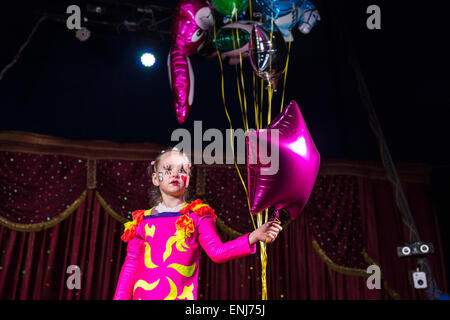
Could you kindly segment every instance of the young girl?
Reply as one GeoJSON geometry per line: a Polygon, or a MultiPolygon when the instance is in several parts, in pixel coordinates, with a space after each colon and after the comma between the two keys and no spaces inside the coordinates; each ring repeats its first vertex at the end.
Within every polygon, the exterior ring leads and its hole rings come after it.
{"type": "Polygon", "coordinates": [[[214,210],[199,199],[189,203],[185,202],[185,198],[190,179],[190,160],[175,148],[161,153],[152,163],[152,181],[158,193],[159,203],[154,207],[148,210],[138,210],[133,212],[133,221],[125,224],[125,231],[121,238],[128,243],[127,255],[120,274],[114,298],[116,300],[135,300],[148,299],[163,300],[184,299],[193,300],[197,299],[200,247],[204,249],[208,256],[216,263],[221,263],[240,257],[255,253],[257,241],[273,242],[282,229],[278,221],[268,222],[252,232],[231,241],[223,243],[217,234],[214,210]]]}

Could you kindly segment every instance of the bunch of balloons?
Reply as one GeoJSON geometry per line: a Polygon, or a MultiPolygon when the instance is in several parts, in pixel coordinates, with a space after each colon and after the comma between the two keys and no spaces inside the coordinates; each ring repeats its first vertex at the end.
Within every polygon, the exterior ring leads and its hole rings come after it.
{"type": "MultiPolygon", "coordinates": [[[[310,135],[297,103],[293,100],[274,120],[270,122],[272,94],[276,89],[278,80],[287,67],[290,44],[293,40],[292,30],[296,25],[303,34],[309,33],[320,19],[319,13],[311,2],[304,0],[179,0],[173,17],[172,44],[168,59],[169,80],[171,85],[177,121],[181,124],[185,122],[192,107],[194,92],[194,73],[189,59],[191,55],[199,53],[209,57],[219,54],[219,57],[228,59],[229,64],[236,65],[248,57],[254,72],[267,83],[268,95],[267,127],[262,128],[263,92],[261,83],[261,108],[257,107],[255,98],[255,117],[256,131],[249,131],[246,104],[241,108],[245,130],[249,133],[246,141],[248,182],[246,187],[237,165],[236,169],[247,194],[252,221],[255,227],[253,216],[257,216],[257,226],[262,226],[264,210],[267,223],[269,207],[287,211],[292,219],[297,218],[307,202],[317,177],[320,164],[320,155],[310,135]],[[264,161],[259,157],[258,148],[262,144],[279,151],[277,159],[278,166],[276,172],[269,173],[264,161]],[[249,8],[248,18],[244,19],[249,8]]],[[[266,276],[267,258],[266,243],[260,242],[261,252],[261,265],[262,299],[267,299],[267,289],[266,276]]],[[[241,84],[237,82],[240,98],[241,86],[244,93],[244,102],[246,102],[242,66],[241,67],[241,84]]],[[[220,65],[223,79],[222,62],[220,65]]],[[[222,96],[224,91],[222,84],[222,96]]]]}
{"type": "Polygon", "coordinates": [[[210,57],[215,56],[218,52],[222,58],[227,58],[229,64],[234,65],[248,57],[256,74],[265,80],[271,88],[276,88],[277,81],[285,69],[288,52],[286,42],[293,41],[292,29],[297,25],[299,30],[306,35],[320,20],[320,16],[314,5],[307,0],[180,0],[177,6],[173,17],[171,47],[168,60],[169,79],[173,94],[173,100],[177,120],[180,124],[185,122],[192,107],[194,94],[194,73],[189,59],[190,55],[201,53],[210,57]],[[243,19],[247,14],[250,3],[253,11],[248,13],[250,19],[243,19]],[[260,21],[251,19],[256,15],[260,16],[260,21]]]}

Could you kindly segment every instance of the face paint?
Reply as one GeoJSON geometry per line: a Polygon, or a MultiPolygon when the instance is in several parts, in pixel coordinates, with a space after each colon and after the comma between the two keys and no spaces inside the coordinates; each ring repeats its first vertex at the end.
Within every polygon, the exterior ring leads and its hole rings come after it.
{"type": "Polygon", "coordinates": [[[184,184],[185,186],[186,184],[187,176],[185,175],[181,175],[181,178],[184,184]]]}
{"type": "Polygon", "coordinates": [[[167,165],[163,167],[164,173],[166,175],[170,176],[172,172],[172,167],[169,165],[167,165]]]}
{"type": "Polygon", "coordinates": [[[158,178],[161,183],[163,180],[163,172],[158,172],[158,178]]]}

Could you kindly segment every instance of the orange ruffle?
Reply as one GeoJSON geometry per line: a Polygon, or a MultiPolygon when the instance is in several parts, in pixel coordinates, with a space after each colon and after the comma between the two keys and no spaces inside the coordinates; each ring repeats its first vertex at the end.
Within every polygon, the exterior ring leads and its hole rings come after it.
{"type": "Polygon", "coordinates": [[[138,225],[140,223],[143,221],[145,210],[137,210],[132,213],[133,220],[136,220],[138,225]]]}
{"type": "Polygon", "coordinates": [[[218,217],[215,215],[215,211],[209,205],[202,203],[204,202],[200,199],[196,199],[196,200],[187,205],[180,210],[181,215],[182,214],[188,214],[192,211],[193,212],[198,216],[202,216],[206,214],[210,214],[215,219],[218,217]]]}
{"type": "Polygon", "coordinates": [[[210,206],[207,205],[205,206],[194,210],[194,213],[199,216],[204,216],[202,215],[208,214],[213,215],[211,216],[215,219],[218,217],[215,214],[215,210],[210,207],[210,206]]]}
{"type": "Polygon", "coordinates": [[[182,214],[187,214],[191,211],[193,211],[194,207],[200,204],[202,204],[202,200],[200,199],[198,199],[188,204],[181,209],[180,212],[182,214]]]}
{"type": "Polygon", "coordinates": [[[145,210],[137,210],[132,213],[133,221],[129,222],[125,224],[125,229],[124,233],[121,237],[121,239],[125,242],[127,242],[131,240],[135,236],[137,228],[137,225],[141,223],[143,221],[145,210]]]}
{"type": "Polygon", "coordinates": [[[193,221],[189,216],[189,214],[183,214],[176,222],[176,226],[177,230],[183,231],[186,236],[189,237],[191,233],[195,232],[194,231],[194,225],[193,221]]]}

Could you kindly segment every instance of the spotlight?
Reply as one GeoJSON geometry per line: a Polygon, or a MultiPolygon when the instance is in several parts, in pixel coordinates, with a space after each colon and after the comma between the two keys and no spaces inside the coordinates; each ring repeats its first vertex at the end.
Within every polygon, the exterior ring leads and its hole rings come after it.
{"type": "Polygon", "coordinates": [[[147,52],[142,54],[140,59],[143,66],[147,67],[151,67],[155,64],[156,60],[154,55],[151,53],[147,52]]]}
{"type": "Polygon", "coordinates": [[[89,39],[91,34],[89,29],[83,27],[75,32],[77,33],[75,34],[77,39],[83,42],[89,39]]]}
{"type": "Polygon", "coordinates": [[[86,8],[88,12],[92,13],[101,14],[105,14],[106,8],[100,6],[88,4],[86,8]]]}
{"type": "Polygon", "coordinates": [[[403,246],[401,246],[397,247],[397,253],[399,257],[419,256],[423,256],[428,255],[434,253],[434,249],[433,244],[429,243],[420,242],[416,242],[414,243],[410,243],[403,246]]]}

